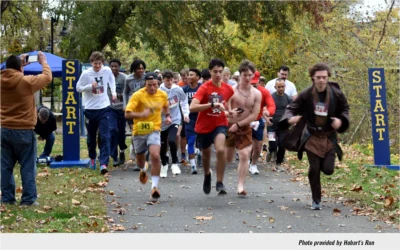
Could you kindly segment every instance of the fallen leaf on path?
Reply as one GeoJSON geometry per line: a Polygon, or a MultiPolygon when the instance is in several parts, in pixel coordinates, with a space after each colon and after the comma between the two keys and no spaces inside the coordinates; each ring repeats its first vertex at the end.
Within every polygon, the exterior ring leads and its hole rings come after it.
{"type": "Polygon", "coordinates": [[[126,230],[125,227],[121,226],[123,225],[117,224],[116,225],[112,225],[112,230],[117,231],[125,231],[126,230]]]}
{"type": "Polygon", "coordinates": [[[56,229],[50,229],[46,232],[51,233],[58,232],[58,230],[56,229]]]}
{"type": "Polygon", "coordinates": [[[72,200],[72,204],[75,205],[79,205],[82,203],[80,201],[73,199],[72,200]]]}
{"type": "Polygon", "coordinates": [[[272,217],[269,217],[269,221],[270,223],[274,223],[275,221],[276,220],[272,217]]]}
{"type": "Polygon", "coordinates": [[[37,213],[42,214],[44,214],[47,213],[41,210],[35,209],[34,211],[37,213]]]}
{"type": "Polygon", "coordinates": [[[123,215],[127,214],[126,213],[126,209],[122,208],[120,208],[118,212],[118,214],[123,215]]]}
{"type": "Polygon", "coordinates": [[[287,225],[287,229],[291,229],[292,227],[290,224],[288,227],[287,225]]]}
{"type": "Polygon", "coordinates": [[[111,195],[114,195],[115,194],[114,191],[109,191],[110,196],[111,195]]]}
{"type": "Polygon", "coordinates": [[[153,205],[157,203],[158,202],[149,201],[144,204],[153,205]]]}
{"type": "Polygon", "coordinates": [[[206,220],[210,220],[214,217],[210,216],[196,216],[195,218],[196,220],[200,220],[205,221],[206,220]]]}
{"type": "Polygon", "coordinates": [[[17,188],[15,192],[18,193],[22,193],[23,189],[21,186],[17,188]]]}
{"type": "Polygon", "coordinates": [[[285,211],[290,207],[286,207],[282,205],[283,206],[279,206],[280,210],[285,211]]]}
{"type": "Polygon", "coordinates": [[[298,198],[294,198],[291,200],[296,201],[300,201],[300,199],[298,198]]]}
{"type": "Polygon", "coordinates": [[[247,222],[245,221],[243,221],[243,224],[247,224],[247,222]]]}
{"type": "Polygon", "coordinates": [[[333,215],[336,216],[340,216],[341,210],[337,208],[334,208],[333,211],[333,215]]]}

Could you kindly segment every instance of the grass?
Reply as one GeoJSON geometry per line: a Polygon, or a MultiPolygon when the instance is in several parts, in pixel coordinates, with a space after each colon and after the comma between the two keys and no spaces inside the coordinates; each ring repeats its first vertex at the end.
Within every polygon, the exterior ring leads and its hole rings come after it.
{"type": "MultiPolygon", "coordinates": [[[[378,168],[366,167],[364,166],[373,164],[373,156],[372,147],[365,145],[341,146],[345,154],[342,162],[336,162],[334,175],[328,176],[321,174],[321,183],[323,196],[333,198],[344,202],[344,204],[352,207],[355,215],[369,215],[371,220],[382,220],[391,225],[399,227],[399,216],[400,212],[399,199],[399,182],[400,176],[399,171],[391,170],[384,168],[378,168]]],[[[304,159],[300,162],[296,158],[297,154],[290,153],[289,161],[291,172],[296,175],[298,181],[302,181],[308,184],[308,163],[306,154],[303,155],[304,159]]],[[[400,160],[399,155],[391,155],[392,164],[399,164],[400,160]]]]}
{"type": "MultiPolygon", "coordinates": [[[[37,189],[39,206],[34,206],[22,208],[17,205],[13,205],[1,206],[1,232],[25,233],[70,232],[76,233],[93,232],[107,232],[108,230],[106,223],[107,215],[107,209],[104,197],[104,191],[103,187],[107,184],[108,180],[107,176],[100,175],[99,170],[94,171],[87,168],[61,168],[51,169],[45,164],[37,164],[37,189]]],[[[20,167],[18,164],[14,170],[16,185],[17,204],[20,199],[22,187],[20,173],[20,167]]],[[[62,135],[56,135],[56,140],[53,150],[52,155],[62,154],[62,135]]],[[[82,138],[80,143],[81,155],[81,159],[88,158],[87,151],[86,140],[82,138]]],[[[44,146],[44,142],[38,142],[38,153],[42,152],[44,146]]]]}

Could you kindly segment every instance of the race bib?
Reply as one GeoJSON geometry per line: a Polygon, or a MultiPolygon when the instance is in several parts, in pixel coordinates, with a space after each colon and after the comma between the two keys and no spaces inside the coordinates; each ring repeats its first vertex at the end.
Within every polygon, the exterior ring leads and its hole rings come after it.
{"type": "Polygon", "coordinates": [[[92,88],[92,92],[93,96],[98,96],[103,94],[104,92],[104,86],[99,86],[95,88],[92,88]]]}
{"type": "Polygon", "coordinates": [[[317,103],[315,103],[315,114],[321,116],[327,116],[328,111],[326,106],[325,103],[319,102],[317,103]]]}
{"type": "MultiPolygon", "coordinates": [[[[213,94],[209,95],[209,103],[222,103],[222,96],[217,94],[218,93],[211,93],[213,94]]],[[[219,114],[222,112],[217,108],[212,108],[212,114],[219,114]]]]}
{"type": "Polygon", "coordinates": [[[137,124],[138,134],[141,135],[145,135],[150,133],[154,131],[154,126],[153,122],[138,122],[137,124]]]}
{"type": "Polygon", "coordinates": [[[169,108],[172,108],[178,105],[179,103],[179,101],[178,96],[174,96],[168,99],[169,103],[169,108]]]}
{"type": "Polygon", "coordinates": [[[276,141],[276,133],[274,132],[268,132],[268,140],[271,141],[276,141]]]}

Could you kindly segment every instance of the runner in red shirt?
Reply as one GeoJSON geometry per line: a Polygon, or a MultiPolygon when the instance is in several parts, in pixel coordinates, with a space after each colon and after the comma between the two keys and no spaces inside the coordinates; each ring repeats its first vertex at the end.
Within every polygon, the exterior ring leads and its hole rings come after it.
{"type": "Polygon", "coordinates": [[[203,188],[204,193],[209,194],[211,190],[211,174],[210,170],[211,150],[211,145],[214,144],[217,158],[217,178],[216,189],[219,195],[227,194],[223,182],[225,167],[225,154],[224,150],[228,124],[228,121],[226,117],[224,104],[231,98],[234,92],[230,85],[222,81],[222,73],[225,66],[224,62],[219,59],[212,59],[209,65],[209,69],[211,76],[211,80],[204,83],[201,86],[194,96],[190,106],[190,112],[198,112],[199,114],[196,122],[195,129],[202,154],[202,159],[205,177],[204,179],[203,188]]]}
{"type": "Polygon", "coordinates": [[[265,125],[265,121],[263,117],[271,117],[274,115],[276,107],[275,103],[269,91],[263,87],[259,85],[260,72],[256,71],[254,76],[251,82],[251,84],[261,92],[262,96],[260,112],[258,116],[256,121],[260,122],[259,123],[257,130],[253,129],[252,133],[253,141],[253,148],[251,160],[251,163],[249,167],[249,172],[252,174],[259,174],[256,164],[260,155],[262,147],[264,133],[265,125]]]}

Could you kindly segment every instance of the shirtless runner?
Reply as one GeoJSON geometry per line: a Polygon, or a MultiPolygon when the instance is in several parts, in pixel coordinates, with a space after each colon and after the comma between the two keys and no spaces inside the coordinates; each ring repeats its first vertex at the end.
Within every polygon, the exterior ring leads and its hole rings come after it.
{"type": "Polygon", "coordinates": [[[247,193],[244,188],[244,182],[247,175],[248,168],[248,164],[252,149],[252,130],[250,127],[250,123],[256,119],[260,110],[261,102],[261,92],[255,88],[250,84],[256,70],[254,64],[247,60],[243,60],[239,66],[240,78],[240,83],[234,87],[234,93],[227,105],[228,109],[227,115],[229,128],[227,138],[225,144],[225,153],[227,162],[232,161],[235,154],[235,147],[238,151],[239,156],[238,175],[238,184],[237,195],[240,197],[245,197],[247,193]]]}

